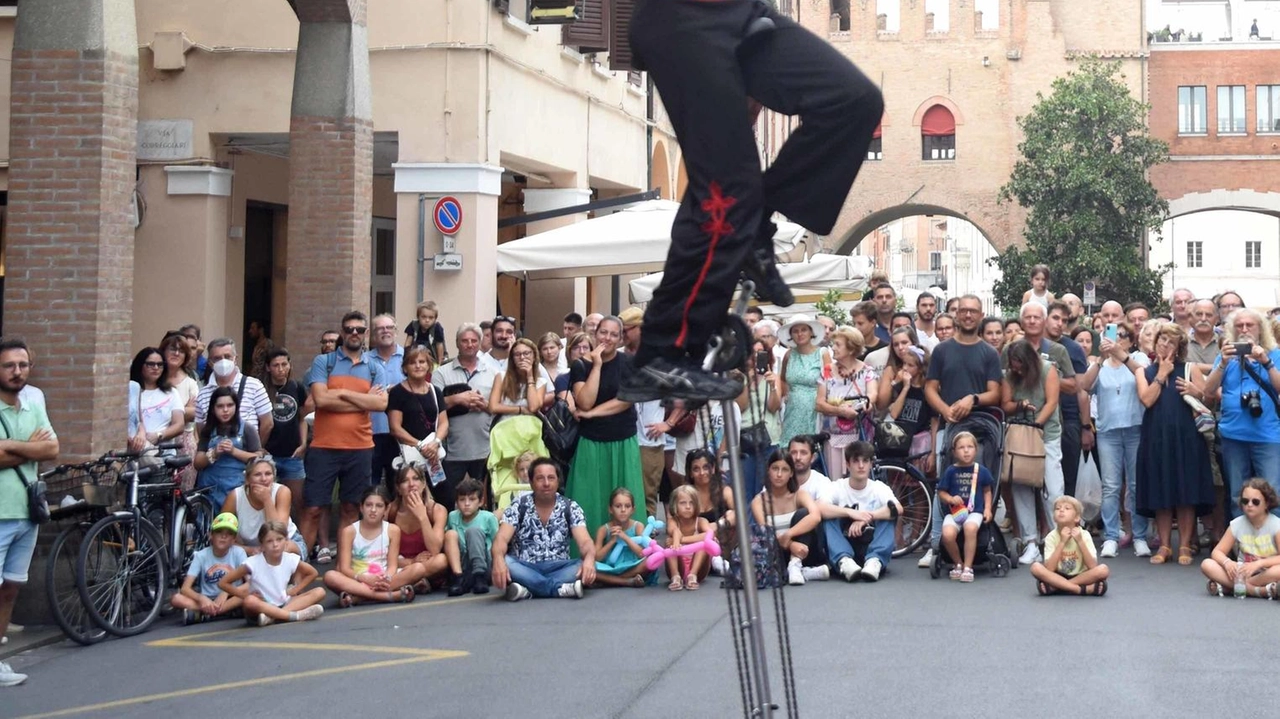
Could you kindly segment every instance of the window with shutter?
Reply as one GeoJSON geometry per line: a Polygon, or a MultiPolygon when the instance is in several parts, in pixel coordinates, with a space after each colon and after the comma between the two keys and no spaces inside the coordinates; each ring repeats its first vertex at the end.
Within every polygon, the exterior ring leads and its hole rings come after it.
{"type": "Polygon", "coordinates": [[[610,13],[610,0],[577,0],[577,21],[562,28],[562,44],[584,54],[607,51],[609,47],[610,13]]]}
{"type": "Polygon", "coordinates": [[[632,67],[632,55],[629,40],[629,28],[635,5],[635,0],[605,0],[612,3],[610,22],[607,24],[610,29],[609,66],[610,70],[620,71],[631,71],[632,67]]]}

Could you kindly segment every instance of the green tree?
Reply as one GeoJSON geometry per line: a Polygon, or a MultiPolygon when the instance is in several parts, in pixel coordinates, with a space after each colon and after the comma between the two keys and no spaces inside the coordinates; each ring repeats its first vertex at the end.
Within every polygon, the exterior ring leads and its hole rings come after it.
{"type": "Polygon", "coordinates": [[[834,321],[837,326],[850,325],[848,314],[840,305],[844,297],[840,290],[833,288],[827,291],[821,299],[814,303],[815,310],[818,315],[827,317],[834,321]]]}
{"type": "Polygon", "coordinates": [[[1067,291],[1081,293],[1085,281],[1096,280],[1098,300],[1143,301],[1153,308],[1161,302],[1162,278],[1169,266],[1150,271],[1142,259],[1147,230],[1159,233],[1169,208],[1146,177],[1150,167],[1168,160],[1168,144],[1149,135],[1145,124],[1149,107],[1133,97],[1124,83],[1119,64],[1087,59],[1076,71],[1054,81],[1049,97],[1039,94],[1030,114],[1017,120],[1025,138],[1019,145],[1020,158],[998,198],[1002,203],[1013,200],[1028,210],[1024,247],[1013,247],[991,260],[1004,274],[994,285],[995,300],[1007,311],[1019,307],[1024,291],[1030,287],[1030,268],[1039,263],[1051,267],[1053,292],[1059,295],[1067,291]]]}

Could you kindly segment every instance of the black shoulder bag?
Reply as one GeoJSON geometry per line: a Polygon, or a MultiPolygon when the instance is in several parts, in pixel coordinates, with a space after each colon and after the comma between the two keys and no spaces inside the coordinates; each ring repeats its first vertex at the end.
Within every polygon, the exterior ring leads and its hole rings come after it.
{"type": "MultiPolygon", "coordinates": [[[[28,480],[21,466],[12,467],[27,490],[29,521],[37,525],[42,525],[50,522],[51,516],[46,496],[46,483],[38,478],[34,483],[28,480]]],[[[0,412],[0,424],[3,428],[6,438],[13,438],[13,432],[0,412]]]]}

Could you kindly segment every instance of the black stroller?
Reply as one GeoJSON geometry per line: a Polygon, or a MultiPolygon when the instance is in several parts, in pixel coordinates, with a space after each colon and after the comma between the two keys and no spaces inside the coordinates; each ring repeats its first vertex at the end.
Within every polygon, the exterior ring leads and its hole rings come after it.
{"type": "MultiPolygon", "coordinates": [[[[1004,415],[999,409],[983,407],[949,428],[948,433],[949,438],[960,432],[970,432],[976,437],[978,445],[977,461],[991,473],[996,483],[992,494],[994,502],[999,496],[1003,451],[1004,429],[1004,415]]],[[[1006,539],[994,520],[982,523],[978,533],[978,546],[974,559],[974,568],[989,567],[992,576],[1003,577],[1017,564],[1017,557],[1010,552],[1006,539]]],[[[929,574],[934,580],[953,567],[953,563],[947,558],[945,549],[940,548],[935,553],[929,574]]],[[[964,549],[964,536],[962,532],[956,539],[962,553],[964,549]]]]}

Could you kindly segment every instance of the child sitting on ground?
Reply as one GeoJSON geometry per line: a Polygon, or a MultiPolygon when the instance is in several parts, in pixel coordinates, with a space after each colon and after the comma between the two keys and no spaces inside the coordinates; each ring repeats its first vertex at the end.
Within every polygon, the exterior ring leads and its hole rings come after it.
{"type": "Polygon", "coordinates": [[[219,617],[226,617],[239,610],[243,603],[240,598],[220,589],[219,582],[226,574],[236,569],[248,559],[244,547],[237,545],[236,540],[239,529],[237,517],[233,513],[225,512],[215,516],[210,529],[209,546],[201,549],[194,554],[180,591],[171,598],[173,608],[182,609],[184,626],[219,617]]]}
{"type": "Polygon", "coordinates": [[[458,483],[455,492],[457,508],[448,513],[444,538],[444,551],[455,580],[448,590],[448,596],[458,596],[470,591],[476,594],[485,594],[489,592],[490,556],[492,545],[498,531],[498,520],[491,511],[480,509],[483,486],[478,480],[469,477],[458,483]]]}
{"type": "MultiPolygon", "coordinates": [[[[698,491],[691,485],[686,484],[675,488],[671,494],[670,501],[674,511],[668,526],[668,547],[677,549],[685,545],[702,541],[712,529],[711,522],[697,514],[698,502],[698,491]]],[[[674,591],[685,589],[692,591],[699,589],[701,581],[705,579],[710,570],[709,556],[705,550],[699,550],[691,556],[673,556],[666,559],[666,567],[670,582],[667,589],[674,591]]]]}
{"type": "Polygon", "coordinates": [[[1243,565],[1246,595],[1275,599],[1280,578],[1280,518],[1270,513],[1280,502],[1274,489],[1265,479],[1254,478],[1247,481],[1242,488],[1240,502],[1243,514],[1230,522],[1222,538],[1214,548],[1210,557],[1202,561],[1201,568],[1208,580],[1207,588],[1210,594],[1216,596],[1232,595],[1240,561],[1243,565]],[[1232,560],[1228,555],[1234,548],[1236,560],[1232,560]]]}
{"type": "Polygon", "coordinates": [[[1037,581],[1038,592],[1043,596],[1061,593],[1079,595],[1102,596],[1107,591],[1108,566],[1097,562],[1097,556],[1091,535],[1080,526],[1083,509],[1081,502],[1072,496],[1065,495],[1054,501],[1053,511],[1056,528],[1046,535],[1044,542],[1044,552],[1047,558],[1044,563],[1036,562],[1031,567],[1031,573],[1037,581]]]}
{"type": "Polygon", "coordinates": [[[339,607],[346,608],[361,602],[412,602],[416,591],[408,584],[421,576],[410,577],[397,573],[400,550],[401,528],[385,520],[388,503],[387,490],[379,484],[366,489],[361,500],[360,519],[340,531],[338,569],[327,572],[324,576],[324,584],[331,590],[339,594],[339,607]]]}
{"type": "Polygon", "coordinates": [[[598,528],[595,539],[596,553],[596,585],[643,587],[646,582],[647,571],[644,563],[643,548],[636,538],[643,534],[646,525],[632,519],[635,503],[634,495],[624,487],[618,487],[610,494],[609,507],[610,520],[598,528]],[[623,545],[615,562],[610,557],[618,545],[623,545]]]}
{"type": "Polygon", "coordinates": [[[937,493],[940,504],[948,510],[943,517],[942,542],[954,565],[949,575],[951,579],[967,583],[974,581],[973,565],[978,543],[978,532],[983,523],[991,520],[992,514],[994,479],[987,468],[975,462],[977,451],[976,437],[971,432],[960,432],[950,441],[954,464],[945,471],[937,486],[937,493]],[[965,543],[962,558],[957,537],[963,530],[965,543]]]}
{"type": "Polygon", "coordinates": [[[324,613],[321,604],[327,591],[321,587],[306,589],[318,576],[317,571],[297,554],[284,552],[288,541],[286,524],[274,519],[263,523],[257,535],[262,552],[250,558],[219,581],[220,589],[243,600],[244,612],[247,620],[260,626],[266,626],[277,621],[303,621],[317,619],[324,613]],[[247,577],[248,583],[238,584],[247,577]]]}

